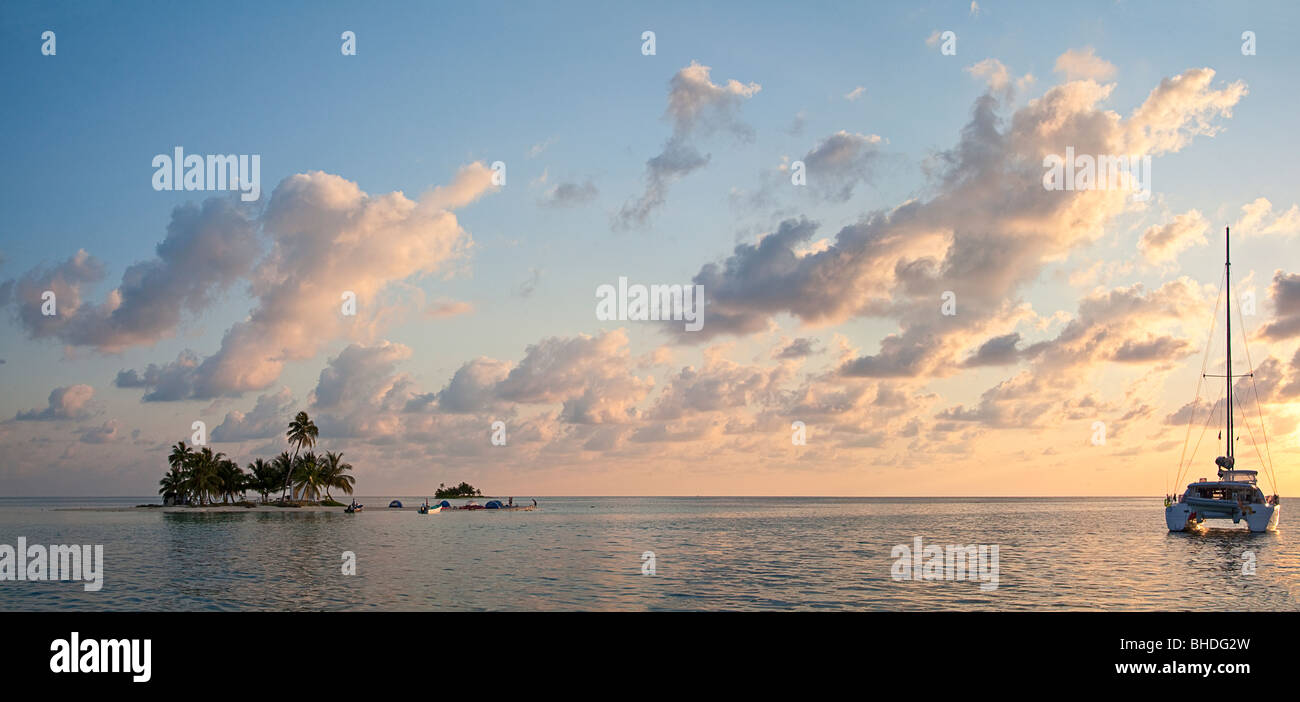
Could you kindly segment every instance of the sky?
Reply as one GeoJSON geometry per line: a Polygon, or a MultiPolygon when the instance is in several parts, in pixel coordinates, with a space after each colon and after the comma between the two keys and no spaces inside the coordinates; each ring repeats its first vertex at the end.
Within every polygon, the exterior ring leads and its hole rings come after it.
{"type": "Polygon", "coordinates": [[[1220,305],[1224,227],[1233,229],[1234,369],[1238,384],[1238,467],[1261,470],[1261,488],[1287,496],[1300,489],[1300,235],[1296,10],[1290,3],[1001,3],[970,3],[557,3],[7,3],[0,10],[0,192],[0,496],[154,494],[171,444],[201,438],[242,464],[286,450],[285,425],[301,409],[320,425],[319,450],[343,451],[362,494],[427,494],[440,483],[470,482],[495,495],[1160,495],[1214,471],[1222,407],[1224,356],[1220,305]],[[705,301],[698,331],[677,320],[610,319],[598,313],[600,288],[629,284],[700,286],[705,301]],[[256,155],[259,190],[160,188],[156,156],[256,155]],[[1068,153],[1151,164],[1133,180],[1054,189],[1045,158],[1068,153]]]}

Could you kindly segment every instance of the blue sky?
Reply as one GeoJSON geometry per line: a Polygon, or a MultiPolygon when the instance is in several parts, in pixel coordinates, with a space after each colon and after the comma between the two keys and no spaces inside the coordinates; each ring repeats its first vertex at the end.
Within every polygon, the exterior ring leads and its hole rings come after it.
{"type": "MultiPolygon", "coordinates": [[[[1210,241],[1260,196],[1280,211],[1292,205],[1300,171],[1296,164],[1295,10],[1286,3],[1185,3],[1173,8],[1152,3],[990,3],[973,14],[969,3],[790,3],[612,5],[608,3],[390,3],[9,4],[0,12],[3,178],[6,218],[0,233],[0,282],[67,259],[82,248],[105,263],[105,279],[83,290],[88,300],[102,301],[129,265],[152,257],[174,207],[209,194],[153,191],[151,158],[180,144],[189,153],[261,154],[263,202],[283,178],[317,170],[341,176],[372,195],[400,191],[412,198],[451,180],[464,164],[506,162],[507,186],[455,212],[475,246],[456,266],[408,281],[429,297],[468,301],[475,312],[446,319],[405,318],[382,335],[415,350],[401,366],[424,390],[437,391],[470,358],[518,359],[538,340],[618,329],[592,317],[594,287],[626,275],[648,282],[688,282],[699,270],[801,213],[822,223],[816,238],[830,237],[869,213],[935,194],[926,159],[957,144],[986,85],[965,69],[993,57],[1015,77],[1034,76],[1006,105],[1006,116],[1064,80],[1053,68],[1063,52],[1089,47],[1117,69],[1103,107],[1127,117],[1163,79],[1203,66],[1216,70],[1215,87],[1240,80],[1249,89],[1215,133],[1155,159],[1156,201],[1146,211],[1126,211],[1107,221],[1105,234],[1048,263],[1019,291],[1043,317],[1060,310],[1072,315],[1086,291],[1064,279],[1093,260],[1130,261],[1141,232],[1194,207],[1212,224],[1210,241]],[[694,138],[709,165],[677,182],[647,225],[626,231],[610,226],[616,212],[644,189],[645,167],[674,131],[664,112],[670,79],[694,61],[711,68],[711,79],[762,85],[737,113],[754,135],[750,142],[719,130],[694,138]],[[819,201],[807,193],[780,189],[766,208],[736,204],[732,191],[757,192],[785,158],[798,159],[838,130],[882,137],[881,156],[870,177],[846,202],[819,201]],[[590,181],[598,195],[580,208],[541,207],[548,186],[590,181]],[[957,55],[944,57],[926,38],[943,29],[958,33],[957,55]],[[1242,56],[1240,34],[1248,29],[1258,33],[1258,55],[1242,56]],[[357,56],[340,55],[341,31],[357,33],[357,56]],[[44,30],[57,33],[57,56],[40,54],[44,30]],[[657,33],[657,55],[639,52],[644,29],[657,33]],[[518,292],[536,274],[536,292],[518,292]]],[[[162,445],[186,433],[167,424],[176,412],[218,422],[230,410],[250,411],[257,396],[142,404],[138,392],[112,386],[116,372],[171,361],[185,348],[207,357],[250,309],[253,298],[238,284],[163,339],[108,354],[29,337],[7,311],[0,343],[0,417],[43,406],[51,389],[76,383],[94,386],[100,413],[162,445]]],[[[870,354],[901,320],[867,315],[809,327],[787,313],[773,316],[781,337],[815,336],[827,348],[835,335],[870,354]]],[[[1157,286],[1184,273],[1213,284],[1219,246],[1188,249],[1170,266],[1121,272],[1108,284],[1157,286]]],[[[908,391],[968,405],[1009,375],[1005,367],[929,377],[908,391]]],[[[1254,270],[1261,299],[1276,268],[1293,269],[1293,240],[1275,238],[1241,249],[1239,275],[1254,270]]],[[[288,364],[280,381],[304,402],[327,361],[355,339],[327,339],[313,359],[288,364]]],[[[154,468],[125,468],[157,459],[156,454],[124,451],[117,461],[135,492],[150,489],[154,468]]],[[[738,336],[726,354],[737,363],[768,358],[775,336],[738,336]]],[[[632,355],[646,354],[666,342],[657,327],[626,325],[632,355]]],[[[704,346],[675,347],[675,366],[704,364],[704,346]]],[[[705,480],[706,490],[745,492],[746,477],[705,480]]],[[[66,488],[22,470],[25,492],[66,488]]],[[[839,476],[825,483],[826,492],[865,490],[861,484],[839,476]]],[[[422,479],[411,472],[371,484],[417,487],[422,479]]],[[[1151,391],[1166,402],[1185,402],[1180,384],[1151,391]]],[[[666,489],[696,493],[688,476],[666,489]]],[[[261,443],[230,447],[246,460],[261,443]]],[[[919,483],[929,492],[947,484],[941,477],[919,483]]],[[[539,489],[573,482],[538,478],[539,489]]],[[[628,491],[655,491],[639,480],[628,491]]]]}

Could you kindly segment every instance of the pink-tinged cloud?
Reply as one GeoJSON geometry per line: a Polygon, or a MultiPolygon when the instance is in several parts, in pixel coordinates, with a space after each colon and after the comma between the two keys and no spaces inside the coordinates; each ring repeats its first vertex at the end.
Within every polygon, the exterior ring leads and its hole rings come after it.
{"type": "MultiPolygon", "coordinates": [[[[463,168],[451,185],[433,190],[417,202],[397,192],[372,197],[346,178],[319,172],[291,176],[276,186],[261,220],[262,231],[272,242],[271,250],[251,272],[250,290],[257,302],[247,318],[226,331],[219,349],[192,368],[185,358],[162,368],[156,374],[179,373],[185,381],[172,384],[177,392],[161,395],[154,391],[152,399],[167,400],[232,396],[269,387],[278,379],[286,363],[314,357],[325,344],[338,339],[369,340],[407,312],[398,305],[384,304],[383,295],[393,284],[437,272],[464,255],[473,242],[448,208],[465,206],[493,188],[489,171],[479,163],[463,168]],[[356,315],[343,314],[342,299],[348,292],[356,297],[356,315]]],[[[148,385],[148,372],[126,380],[148,385]]]]}

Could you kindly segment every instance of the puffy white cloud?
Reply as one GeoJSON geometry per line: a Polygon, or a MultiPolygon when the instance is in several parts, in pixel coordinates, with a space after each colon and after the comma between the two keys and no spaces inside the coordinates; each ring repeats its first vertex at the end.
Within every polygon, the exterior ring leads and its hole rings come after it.
{"type": "Polygon", "coordinates": [[[93,415],[91,404],[94,394],[93,386],[81,384],[55,388],[49,395],[47,408],[19,411],[14,419],[21,421],[45,421],[71,419],[76,420],[84,419],[93,415]]]}
{"type": "Polygon", "coordinates": [[[1206,234],[1209,229],[1209,222],[1198,210],[1194,209],[1178,215],[1171,221],[1163,225],[1154,225],[1145,230],[1138,243],[1138,248],[1147,259],[1154,262],[1161,262],[1171,260],[1184,250],[1206,243],[1206,234]]]}
{"type": "Polygon", "coordinates": [[[1235,233],[1240,236],[1273,235],[1290,236],[1300,232],[1300,205],[1293,205],[1285,211],[1275,213],[1271,202],[1266,198],[1260,197],[1250,203],[1242,206],[1242,217],[1233,228],[1235,233]]]}
{"type": "Polygon", "coordinates": [[[35,269],[17,280],[15,287],[19,318],[32,338],[54,337],[69,345],[91,347],[104,352],[117,352],[130,347],[148,345],[175,334],[185,311],[196,315],[206,309],[221,293],[247,274],[259,251],[255,226],[231,199],[211,198],[201,206],[191,203],[175,208],[164,240],[157,246],[155,258],[128,266],[120,283],[100,305],[83,305],[81,287],[104,277],[104,265],[83,250],[51,270],[35,269]],[[41,311],[42,293],[48,289],[56,294],[58,315],[44,316],[41,311]]]}
{"type": "Polygon", "coordinates": [[[259,396],[253,409],[246,413],[236,410],[228,412],[221,424],[212,430],[211,437],[214,442],[232,442],[279,437],[285,433],[289,418],[295,413],[293,392],[287,387],[282,387],[279,391],[259,396]]]}
{"type": "MultiPolygon", "coordinates": [[[[1246,92],[1241,83],[1212,87],[1213,70],[1195,69],[1161,83],[1127,121],[1100,106],[1112,89],[1087,80],[1060,84],[1004,117],[1010,91],[994,88],[976,100],[972,117],[954,148],[938,153],[931,166],[937,190],[929,200],[911,200],[842,228],[828,247],[809,249],[819,224],[807,219],[790,218],[756,244],[740,244],[724,262],[705,264],[693,281],[705,286],[708,314],[702,331],[675,335],[680,342],[702,342],[721,334],[749,334],[766,331],[776,315],[787,312],[806,324],[832,324],[854,317],[897,318],[901,330],[882,339],[879,352],[848,360],[841,369],[848,376],[883,378],[926,377],[954,373],[981,336],[1023,314],[1015,296],[1038,277],[1044,265],[1096,240],[1109,222],[1131,206],[1130,192],[1119,190],[1052,191],[1042,187],[1042,158],[1072,145],[1078,153],[1111,154],[1154,152],[1180,149],[1193,135],[1215,133],[1214,118],[1230,115],[1230,109],[1246,92]],[[956,315],[940,314],[942,296],[955,294],[956,315]]],[[[1134,345],[1121,358],[1137,358],[1141,349],[1134,345]]]]}
{"type": "Polygon", "coordinates": [[[1091,46],[1083,49],[1071,49],[1060,55],[1055,62],[1054,70],[1068,80],[1091,80],[1102,82],[1112,78],[1116,72],[1116,67],[1111,63],[1095,55],[1095,51],[1091,46]]]}
{"type": "MultiPolygon", "coordinates": [[[[194,366],[188,357],[154,370],[155,377],[178,376],[174,392],[152,392],[152,399],[212,398],[268,388],[278,379],[286,363],[314,357],[325,344],[336,339],[367,340],[406,311],[399,304],[381,304],[382,295],[392,286],[413,277],[433,273],[464,254],[473,242],[448,208],[466,205],[492,189],[490,170],[478,163],[462,168],[451,185],[432,190],[416,202],[398,192],[372,196],[342,177],[319,172],[289,176],[274,189],[260,224],[272,242],[271,250],[252,270],[250,290],[257,300],[248,317],[227,330],[217,351],[194,366]],[[341,314],[340,301],[344,290],[357,296],[358,313],[353,317],[341,314]]],[[[133,383],[155,386],[149,372],[119,376],[119,387],[133,383]]]]}

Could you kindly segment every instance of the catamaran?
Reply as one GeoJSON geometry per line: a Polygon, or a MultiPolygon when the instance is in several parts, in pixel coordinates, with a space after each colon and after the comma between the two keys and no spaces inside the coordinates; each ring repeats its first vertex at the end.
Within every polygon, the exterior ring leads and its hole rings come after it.
{"type": "MultiPolygon", "coordinates": [[[[1188,485],[1182,496],[1166,495],[1165,513],[1168,530],[1177,532],[1199,527],[1208,519],[1231,519],[1235,525],[1245,520],[1250,532],[1262,532],[1276,528],[1280,514],[1280,498],[1276,494],[1266,497],[1258,486],[1258,470],[1237,469],[1235,446],[1237,439],[1234,409],[1239,408],[1234,399],[1234,378],[1250,378],[1254,388],[1254,376],[1247,347],[1247,373],[1234,375],[1232,359],[1232,334],[1229,230],[1225,228],[1225,265],[1221,299],[1226,294],[1225,315],[1226,323],[1225,372],[1222,376],[1207,374],[1203,363],[1201,379],[1223,377],[1225,382],[1224,416],[1226,420],[1226,432],[1220,434],[1225,443],[1225,455],[1216,458],[1217,480],[1201,479],[1188,485]]],[[[1190,459],[1185,466],[1182,461],[1187,458],[1187,441],[1191,436],[1191,416],[1175,483],[1179,481],[1190,466],[1190,459]]],[[[1260,463],[1270,477],[1270,483],[1276,489],[1276,480],[1272,476],[1271,453],[1267,462],[1255,446],[1260,463]]],[[[1267,453],[1267,437],[1260,411],[1259,428],[1267,453]]],[[[1243,410],[1242,415],[1253,443],[1255,437],[1247,415],[1243,410]]],[[[1205,426],[1214,418],[1220,405],[1216,403],[1210,410],[1205,426]]],[[[1191,407],[1198,407],[1200,399],[1200,383],[1198,383],[1197,398],[1191,407]]],[[[1206,360],[1209,352],[1207,343],[1206,360]]]]}

